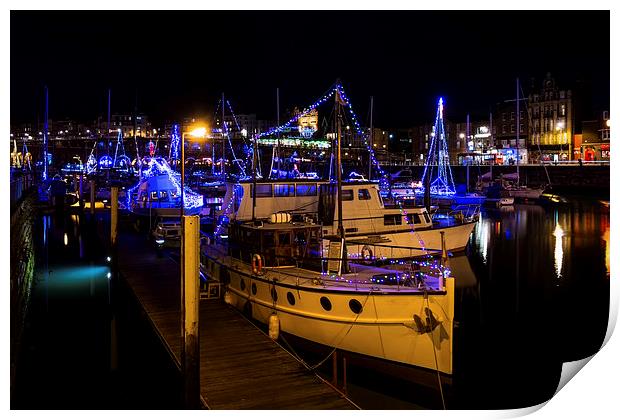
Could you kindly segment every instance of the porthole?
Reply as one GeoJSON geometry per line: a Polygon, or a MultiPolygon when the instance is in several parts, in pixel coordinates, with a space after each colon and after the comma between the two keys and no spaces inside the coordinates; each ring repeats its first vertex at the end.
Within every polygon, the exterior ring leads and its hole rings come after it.
{"type": "Polygon", "coordinates": [[[287,292],[287,299],[290,305],[295,305],[295,298],[292,292],[287,292]]]}
{"type": "Polygon", "coordinates": [[[241,278],[240,284],[240,288],[243,292],[245,290],[246,286],[245,281],[242,279],[241,278]]]}
{"type": "Polygon", "coordinates": [[[252,294],[255,295],[257,294],[257,287],[255,283],[252,283],[251,290],[252,290],[252,294]]]}
{"type": "Polygon", "coordinates": [[[329,311],[332,309],[332,305],[330,301],[327,297],[321,297],[320,302],[324,310],[329,311]]]}
{"type": "Polygon", "coordinates": [[[277,302],[278,296],[277,297],[277,292],[274,286],[273,288],[272,286],[271,291],[271,296],[273,301],[276,302],[277,302]]]}
{"type": "Polygon", "coordinates": [[[356,314],[360,314],[362,312],[363,308],[362,304],[357,300],[355,299],[351,299],[349,302],[349,306],[352,312],[356,314]]]}

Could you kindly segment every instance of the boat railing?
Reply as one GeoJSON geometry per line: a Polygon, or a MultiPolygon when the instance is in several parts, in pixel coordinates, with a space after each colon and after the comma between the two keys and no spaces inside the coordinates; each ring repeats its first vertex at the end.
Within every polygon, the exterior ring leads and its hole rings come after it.
{"type": "Polygon", "coordinates": [[[466,223],[479,220],[480,211],[480,205],[476,204],[461,204],[453,207],[449,210],[445,212],[439,211],[433,213],[433,220],[444,219],[451,219],[455,220],[459,223],[466,223]]]}

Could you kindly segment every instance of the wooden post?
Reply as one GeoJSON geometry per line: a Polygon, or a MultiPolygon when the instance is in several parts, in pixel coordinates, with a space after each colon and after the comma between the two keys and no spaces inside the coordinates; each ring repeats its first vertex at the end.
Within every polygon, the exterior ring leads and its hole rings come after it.
{"type": "Polygon", "coordinates": [[[182,282],[184,293],[183,309],[184,317],[184,352],[183,369],[185,388],[185,400],[186,408],[191,409],[200,408],[199,344],[199,298],[200,294],[199,287],[199,231],[200,221],[199,216],[183,216],[182,220],[184,237],[183,246],[183,258],[182,263],[184,267],[182,282]]]}
{"type": "Polygon", "coordinates": [[[118,187],[114,185],[111,189],[111,235],[110,237],[112,250],[116,249],[117,236],[118,226],[118,187]]]}
{"type": "Polygon", "coordinates": [[[79,184],[79,204],[80,210],[83,210],[84,206],[83,193],[83,173],[80,173],[79,184]]]}
{"type": "Polygon", "coordinates": [[[90,180],[90,211],[91,215],[94,215],[95,211],[95,182],[94,180],[90,180]]]}

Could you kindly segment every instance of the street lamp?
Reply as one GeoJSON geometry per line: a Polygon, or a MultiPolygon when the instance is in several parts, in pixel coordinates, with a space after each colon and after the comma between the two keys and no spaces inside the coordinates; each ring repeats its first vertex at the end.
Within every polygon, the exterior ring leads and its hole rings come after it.
{"type": "Polygon", "coordinates": [[[191,131],[182,133],[181,146],[181,214],[181,219],[183,218],[184,212],[184,181],[185,167],[184,169],[185,157],[184,149],[185,141],[185,136],[189,135],[196,138],[204,138],[207,131],[206,127],[197,127],[191,131]]]}

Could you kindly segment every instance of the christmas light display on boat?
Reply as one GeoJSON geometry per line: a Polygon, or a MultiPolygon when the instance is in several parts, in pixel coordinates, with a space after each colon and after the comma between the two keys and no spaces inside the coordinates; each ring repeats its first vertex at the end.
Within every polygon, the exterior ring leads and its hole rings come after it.
{"type": "Polygon", "coordinates": [[[431,142],[422,179],[424,185],[426,185],[427,176],[431,178],[430,187],[430,193],[441,195],[454,195],[456,191],[450,166],[446,135],[444,128],[443,117],[443,97],[439,99],[435,123],[431,135],[431,142]]]}
{"type": "MultiPolygon", "coordinates": [[[[166,175],[170,183],[176,191],[174,197],[181,197],[181,183],[180,174],[172,170],[164,158],[154,158],[148,160],[144,158],[140,180],[135,186],[128,190],[126,197],[126,201],[127,208],[131,208],[131,201],[136,201],[139,187],[150,178],[158,176],[166,175]]],[[[185,185],[184,192],[184,207],[189,213],[193,210],[199,210],[203,205],[203,196],[194,192],[185,185]]]]}
{"type": "Polygon", "coordinates": [[[335,95],[339,97],[343,104],[344,109],[348,112],[356,132],[363,139],[370,157],[372,164],[376,167],[380,177],[384,177],[386,173],[381,167],[375,156],[374,150],[368,141],[368,134],[364,132],[361,127],[357,116],[353,110],[352,105],[349,99],[346,95],[342,86],[340,83],[336,83],[332,88],[310,106],[305,108],[298,114],[294,116],[287,122],[277,127],[271,129],[256,136],[257,140],[261,143],[261,138],[268,137],[278,133],[289,131],[293,128],[297,129],[297,122],[299,118],[306,115],[328,101],[335,95]]]}

